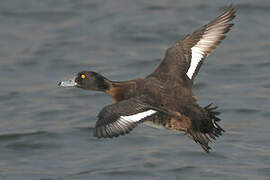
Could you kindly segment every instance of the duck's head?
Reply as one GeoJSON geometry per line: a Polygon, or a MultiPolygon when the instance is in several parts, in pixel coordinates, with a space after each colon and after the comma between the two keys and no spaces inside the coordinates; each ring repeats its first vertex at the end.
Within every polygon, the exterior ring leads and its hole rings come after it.
{"type": "Polygon", "coordinates": [[[59,86],[64,87],[76,87],[88,90],[101,91],[106,91],[109,87],[109,80],[107,79],[103,76],[95,72],[91,71],[83,71],[78,73],[77,74],[77,75],[71,79],[67,81],[62,81],[58,83],[59,86]]]}

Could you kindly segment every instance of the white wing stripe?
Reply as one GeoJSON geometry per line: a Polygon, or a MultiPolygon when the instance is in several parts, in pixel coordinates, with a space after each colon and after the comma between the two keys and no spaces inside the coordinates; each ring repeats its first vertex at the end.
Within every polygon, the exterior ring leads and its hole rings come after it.
{"type": "Polygon", "coordinates": [[[130,122],[137,122],[144,118],[152,115],[156,113],[158,111],[153,110],[150,110],[136,114],[127,116],[120,116],[120,119],[130,122]]]}
{"type": "Polygon", "coordinates": [[[195,46],[191,48],[192,53],[191,57],[191,61],[190,66],[187,73],[186,73],[189,78],[192,79],[194,73],[197,67],[197,66],[202,59],[204,54],[202,49],[196,46],[195,46]]]}

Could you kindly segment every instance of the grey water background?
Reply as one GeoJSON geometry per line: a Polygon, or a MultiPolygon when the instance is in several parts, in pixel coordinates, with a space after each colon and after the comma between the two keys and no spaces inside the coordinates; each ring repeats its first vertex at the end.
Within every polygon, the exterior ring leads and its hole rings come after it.
{"type": "Polygon", "coordinates": [[[79,89],[57,88],[57,81],[68,79],[80,70],[94,70],[113,80],[126,80],[147,75],[157,66],[166,48],[187,34],[216,17],[231,1],[195,0],[163,0],[136,1],[128,0],[81,0],[77,1],[67,0],[0,0],[0,154],[0,180],[22,180],[37,179],[41,180],[78,179],[126,180],[139,179],[180,179],[259,180],[270,179],[270,68],[270,0],[246,0],[232,1],[238,8],[237,17],[234,21],[235,25],[229,35],[207,60],[197,78],[194,90],[202,106],[212,102],[220,107],[222,120],[221,125],[227,132],[214,143],[210,143],[213,151],[209,154],[202,152],[201,148],[182,133],[156,129],[145,126],[139,126],[130,134],[121,138],[97,140],[92,135],[98,112],[106,105],[113,103],[112,99],[103,93],[86,91],[79,89]]]}

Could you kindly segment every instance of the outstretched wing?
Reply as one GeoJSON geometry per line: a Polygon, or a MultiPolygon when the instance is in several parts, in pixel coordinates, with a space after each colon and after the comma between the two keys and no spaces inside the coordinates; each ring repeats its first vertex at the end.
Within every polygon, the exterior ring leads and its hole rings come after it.
{"type": "Polygon", "coordinates": [[[98,116],[98,120],[96,124],[95,130],[93,135],[99,138],[103,137],[104,138],[108,137],[112,138],[113,137],[117,137],[120,135],[124,135],[128,133],[140,123],[145,121],[161,112],[156,108],[155,108],[150,105],[135,98],[131,98],[131,99],[126,100],[104,107],[98,116]]]}
{"type": "Polygon", "coordinates": [[[230,29],[233,25],[232,23],[228,23],[235,17],[236,9],[231,5],[219,16],[215,19],[202,27],[193,32],[192,34],[188,35],[167,50],[164,58],[158,68],[153,72],[161,73],[165,71],[173,75],[177,74],[175,68],[177,68],[181,78],[186,79],[186,76],[189,80],[193,81],[197,74],[202,64],[204,59],[217,47],[226,36],[226,34],[230,29]]]}

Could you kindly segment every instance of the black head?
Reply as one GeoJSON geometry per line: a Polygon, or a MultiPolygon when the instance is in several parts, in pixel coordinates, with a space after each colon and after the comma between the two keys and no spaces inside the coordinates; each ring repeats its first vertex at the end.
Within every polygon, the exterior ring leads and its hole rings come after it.
{"type": "Polygon", "coordinates": [[[89,90],[104,91],[108,89],[109,87],[108,81],[106,78],[99,74],[95,72],[91,71],[83,71],[78,73],[76,79],[75,77],[75,82],[77,87],[89,90]]]}
{"type": "Polygon", "coordinates": [[[88,90],[103,91],[107,91],[105,90],[109,89],[109,80],[97,73],[92,71],[81,71],[83,72],[79,72],[72,80],[61,82],[60,81],[59,86],[63,86],[67,87],[68,86],[75,86],[84,89],[88,90]]]}

